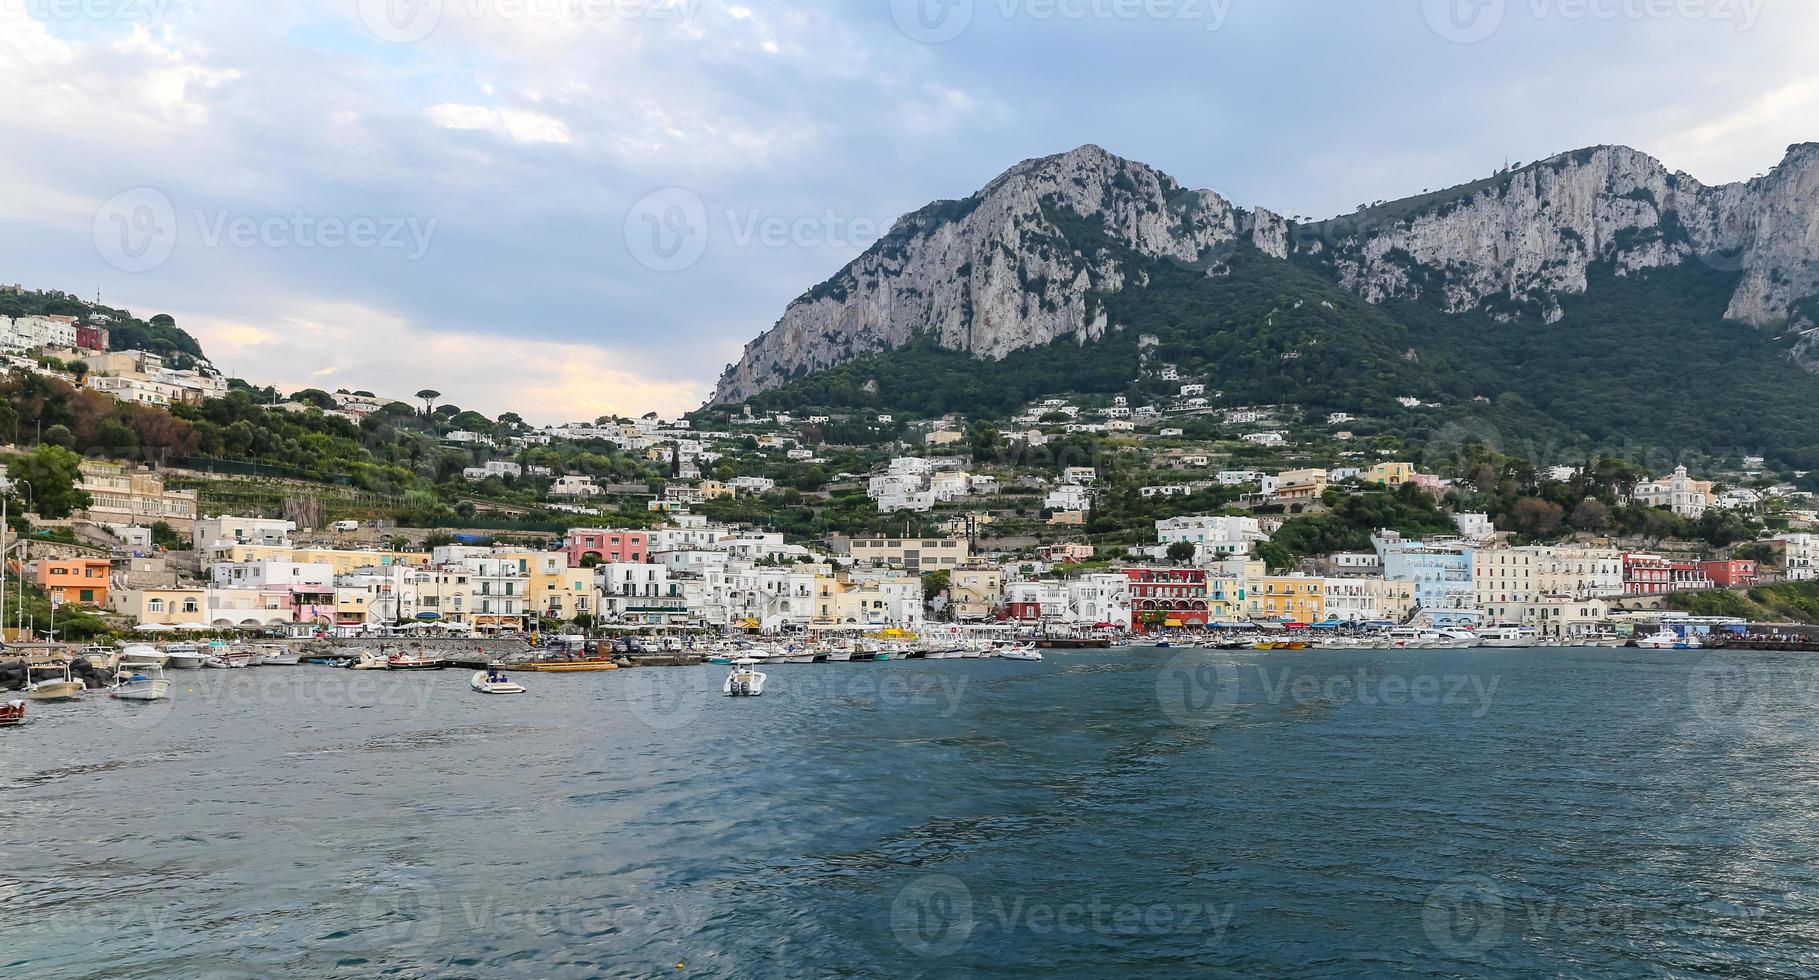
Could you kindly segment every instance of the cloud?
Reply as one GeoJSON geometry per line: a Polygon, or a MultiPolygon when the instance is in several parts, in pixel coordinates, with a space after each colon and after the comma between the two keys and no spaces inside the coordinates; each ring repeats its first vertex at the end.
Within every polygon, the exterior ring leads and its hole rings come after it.
{"type": "Polygon", "coordinates": [[[482,131],[522,144],[566,144],[570,142],[570,132],[562,122],[546,114],[524,110],[444,103],[426,109],[425,115],[434,124],[445,129],[482,131]]]}
{"type": "Polygon", "coordinates": [[[287,393],[322,385],[372,391],[402,400],[426,386],[443,392],[447,402],[494,416],[512,410],[532,422],[547,423],[656,411],[675,416],[698,407],[709,392],[701,382],[655,369],[643,354],[591,344],[430,329],[393,314],[354,304],[304,301],[264,325],[212,318],[206,314],[180,313],[176,315],[223,370],[261,385],[272,385],[287,393]]]}

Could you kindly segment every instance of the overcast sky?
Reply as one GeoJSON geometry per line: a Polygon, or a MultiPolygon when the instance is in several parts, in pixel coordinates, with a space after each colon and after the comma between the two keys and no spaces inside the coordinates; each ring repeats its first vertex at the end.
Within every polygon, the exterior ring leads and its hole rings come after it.
{"type": "Polygon", "coordinates": [[[1789,143],[1819,139],[1819,5],[1805,0],[978,0],[237,0],[0,0],[0,282],[70,290],[147,315],[170,312],[228,372],[285,389],[348,387],[401,397],[432,386],[457,406],[548,421],[695,408],[743,343],[772,324],[788,301],[859,254],[897,215],[937,198],[965,196],[1017,161],[1093,142],[1244,204],[1314,217],[1483,176],[1500,165],[1601,142],[1634,145],[1711,184],[1748,178],[1777,164],[1789,143]]]}

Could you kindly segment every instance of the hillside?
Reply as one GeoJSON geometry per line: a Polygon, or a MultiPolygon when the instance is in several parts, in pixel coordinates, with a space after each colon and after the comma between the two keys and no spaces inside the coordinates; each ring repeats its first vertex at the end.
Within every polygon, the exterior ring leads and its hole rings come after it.
{"type": "Polygon", "coordinates": [[[33,315],[72,316],[87,320],[99,314],[106,318],[110,350],[144,350],[161,355],[181,368],[192,366],[194,362],[207,360],[198,341],[176,325],[174,318],[161,314],[144,321],[127,311],[85,301],[68,293],[0,288],[0,317],[14,318],[33,315]]]}
{"type": "Polygon", "coordinates": [[[1164,388],[1140,369],[1144,354],[1224,393],[1215,405],[1290,403],[1369,416],[1391,431],[1421,439],[1476,433],[1532,456],[1567,461],[1595,449],[1761,455],[1786,468],[1819,468],[1819,442],[1810,425],[1819,379],[1802,369],[1802,334],[1819,303],[1819,246],[1786,229],[1789,222],[1819,225],[1819,192],[1800,198],[1819,170],[1813,146],[1799,146],[1775,173],[1748,184],[1709,188],[1622,147],[1578,151],[1478,182],[1308,226],[1234,208],[1208,191],[1181,191],[1170,178],[1092,147],[1020,165],[967,201],[934,205],[902,220],[885,241],[797,302],[722,380],[718,400],[769,407],[1003,414],[1040,396],[1069,392],[1156,395],[1164,388]],[[1397,402],[1406,396],[1439,405],[1410,411],[1397,402]]]}

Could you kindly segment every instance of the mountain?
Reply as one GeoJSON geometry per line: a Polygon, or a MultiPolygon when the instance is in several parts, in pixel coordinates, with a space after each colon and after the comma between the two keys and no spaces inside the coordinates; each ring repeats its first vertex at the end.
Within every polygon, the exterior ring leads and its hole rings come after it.
{"type": "Polygon", "coordinates": [[[1211,191],[1184,190],[1169,176],[1092,146],[1019,164],[966,200],[937,202],[901,219],[872,249],[797,300],[721,379],[714,403],[895,408],[920,412],[1009,410],[1035,396],[1066,391],[1153,394],[1143,365],[1167,362],[1224,390],[1226,403],[1285,402],[1378,416],[1401,435],[1451,424],[1479,424],[1567,451],[1625,441],[1675,452],[1760,453],[1819,469],[1819,440],[1809,422],[1819,380],[1800,368],[1819,364],[1819,145],[1802,144],[1769,174],[1745,183],[1708,187],[1626,147],[1597,147],[1502,171],[1485,180],[1308,224],[1238,207],[1211,191]],[[1411,416],[1397,401],[1406,396],[1441,402],[1448,411],[1411,416]]]}

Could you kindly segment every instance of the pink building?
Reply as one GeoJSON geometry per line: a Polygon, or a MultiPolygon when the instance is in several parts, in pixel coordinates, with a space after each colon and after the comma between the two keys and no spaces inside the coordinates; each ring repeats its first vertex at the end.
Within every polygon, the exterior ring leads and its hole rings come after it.
{"type": "Polygon", "coordinates": [[[580,567],[590,555],[598,563],[644,563],[648,561],[649,538],[647,533],[620,529],[574,529],[569,532],[565,547],[571,567],[580,567]]]}

